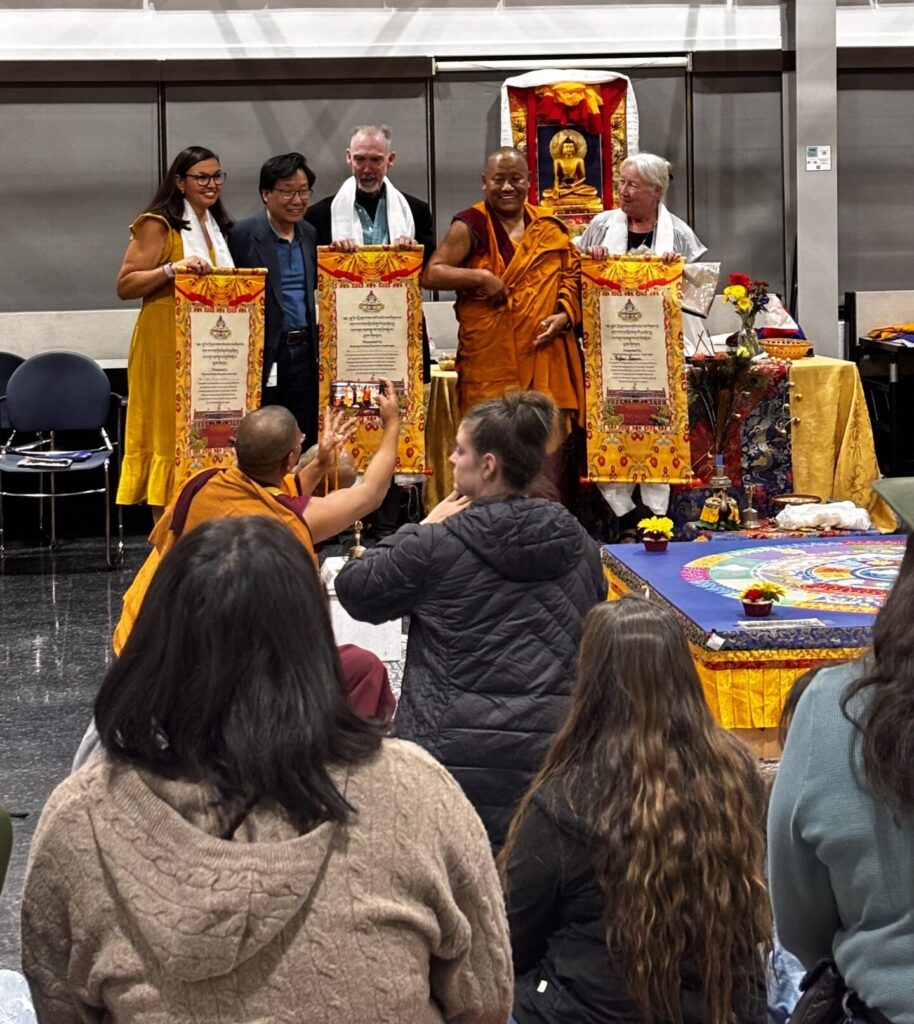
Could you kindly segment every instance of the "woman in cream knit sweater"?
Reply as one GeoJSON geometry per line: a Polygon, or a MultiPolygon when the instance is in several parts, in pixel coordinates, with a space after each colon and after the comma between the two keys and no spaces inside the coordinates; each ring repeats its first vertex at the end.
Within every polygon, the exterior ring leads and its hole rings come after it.
{"type": "Polygon", "coordinates": [[[94,711],[105,753],[57,787],[45,808],[34,841],[23,904],[23,962],[41,1024],[222,1024],[403,1022],[505,1024],[511,1007],[511,962],[501,893],[483,826],[459,788],[443,769],[413,744],[386,739],[347,708],[324,596],[304,549],[282,526],[264,518],[236,518],[205,524],[181,540],[156,574],[129,641],[101,687],[94,711]]]}

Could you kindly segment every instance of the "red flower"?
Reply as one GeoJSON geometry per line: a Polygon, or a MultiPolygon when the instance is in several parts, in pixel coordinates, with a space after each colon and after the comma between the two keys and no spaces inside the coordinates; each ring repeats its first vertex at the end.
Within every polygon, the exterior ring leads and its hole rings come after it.
{"type": "Polygon", "coordinates": [[[754,601],[763,600],[764,598],[763,592],[757,588],[750,588],[743,593],[743,600],[754,601]]]}
{"type": "Polygon", "coordinates": [[[729,285],[740,285],[748,289],[752,282],[748,275],[741,273],[731,273],[729,276],[729,285]]]}

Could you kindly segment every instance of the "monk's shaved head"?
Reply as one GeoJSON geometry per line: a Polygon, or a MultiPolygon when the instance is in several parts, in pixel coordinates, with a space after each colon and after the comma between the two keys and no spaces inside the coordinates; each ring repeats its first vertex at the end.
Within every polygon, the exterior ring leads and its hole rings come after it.
{"type": "Polygon", "coordinates": [[[483,170],[483,174],[489,173],[501,159],[507,159],[518,161],[522,164],[525,170],[529,169],[525,155],[519,150],[513,147],[501,147],[489,153],[486,159],[483,170]]]}
{"type": "Polygon", "coordinates": [[[294,415],[283,406],[267,406],[249,413],[240,421],[236,434],[235,446],[239,469],[247,475],[256,476],[265,470],[276,466],[300,443],[301,433],[294,415]]]}
{"type": "Polygon", "coordinates": [[[486,205],[503,223],[518,224],[529,192],[529,170],[525,155],[513,147],[502,147],[489,154],[481,176],[486,205]]]}

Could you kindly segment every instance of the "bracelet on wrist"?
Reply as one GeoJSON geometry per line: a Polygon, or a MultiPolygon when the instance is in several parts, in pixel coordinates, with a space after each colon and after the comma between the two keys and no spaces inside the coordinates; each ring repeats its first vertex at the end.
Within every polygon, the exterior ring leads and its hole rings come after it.
{"type": "Polygon", "coordinates": [[[175,278],[176,271],[173,263],[170,262],[161,266],[165,274],[166,278],[171,279],[175,278]]]}

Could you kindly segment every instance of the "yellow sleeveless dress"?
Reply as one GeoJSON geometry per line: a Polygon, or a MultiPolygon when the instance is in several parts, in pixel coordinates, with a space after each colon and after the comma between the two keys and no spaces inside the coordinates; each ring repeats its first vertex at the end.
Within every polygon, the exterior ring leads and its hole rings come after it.
{"type": "MultiPolygon", "coordinates": [[[[123,459],[117,497],[118,503],[126,505],[146,503],[155,506],[167,506],[172,498],[176,446],[175,301],[173,280],[164,279],[161,287],[143,299],[131,341],[128,360],[128,400],[123,459]]],[[[151,218],[161,221],[169,228],[160,265],[183,259],[183,246],[180,233],[171,228],[165,218],[155,214],[143,213],[131,225],[132,236],[144,219],[151,218]]]]}

